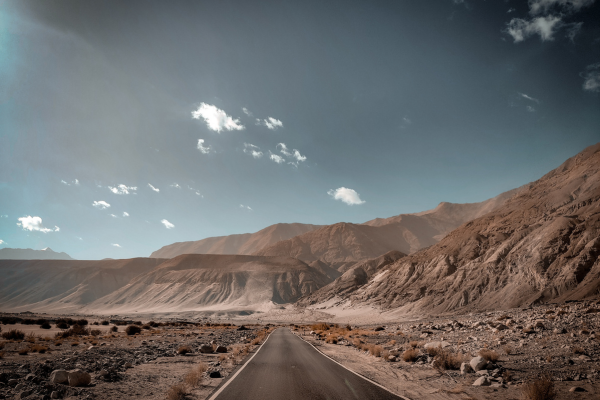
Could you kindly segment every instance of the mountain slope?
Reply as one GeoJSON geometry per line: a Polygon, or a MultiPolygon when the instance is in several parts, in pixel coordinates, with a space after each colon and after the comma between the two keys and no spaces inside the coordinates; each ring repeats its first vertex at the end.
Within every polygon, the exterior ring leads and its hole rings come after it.
{"type": "Polygon", "coordinates": [[[149,271],[162,263],[164,259],[136,258],[135,259],[90,261],[86,260],[0,260],[0,307],[4,310],[14,310],[18,311],[31,310],[48,310],[52,311],[65,310],[75,311],[82,305],[88,304],[114,291],[127,284],[134,277],[149,271]]]}
{"type": "Polygon", "coordinates": [[[296,259],[281,257],[262,257],[242,255],[205,255],[187,254],[168,260],[150,272],[135,278],[126,286],[88,305],[87,310],[99,312],[162,311],[176,311],[201,310],[249,312],[271,309],[275,304],[292,303],[302,296],[310,294],[331,281],[328,277],[317,270],[296,259]]]}
{"type": "Polygon", "coordinates": [[[0,249],[0,259],[23,260],[40,260],[47,259],[74,260],[69,255],[63,252],[55,252],[48,247],[42,250],[25,249],[13,248],[6,248],[0,249]]]}
{"type": "Polygon", "coordinates": [[[277,242],[283,240],[314,230],[321,226],[316,225],[293,223],[282,223],[272,225],[255,233],[240,234],[217,237],[212,237],[197,241],[180,242],[165,246],[158,250],[152,253],[150,257],[157,258],[172,258],[184,254],[233,254],[248,255],[277,242]]]}
{"type": "Polygon", "coordinates": [[[579,299],[600,294],[600,156],[600,143],[586,149],[537,181],[530,184],[522,191],[496,210],[463,225],[449,234],[436,245],[397,261],[384,270],[382,279],[373,279],[347,297],[354,305],[370,304],[386,310],[415,313],[428,312],[440,313],[474,309],[501,309],[554,300],[579,299]]]}

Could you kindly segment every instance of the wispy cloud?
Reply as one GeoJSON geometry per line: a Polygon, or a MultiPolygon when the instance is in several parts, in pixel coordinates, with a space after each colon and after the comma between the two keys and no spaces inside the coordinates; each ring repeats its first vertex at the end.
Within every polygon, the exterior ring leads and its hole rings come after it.
{"type": "Polygon", "coordinates": [[[122,216],[124,217],[128,217],[131,215],[129,213],[125,212],[124,211],[122,216]]]}
{"type": "Polygon", "coordinates": [[[178,183],[174,183],[169,186],[177,189],[181,189],[181,187],[178,183]]]}
{"type": "Polygon", "coordinates": [[[282,157],[276,154],[274,154],[270,152],[270,159],[275,162],[279,164],[286,162],[284,161],[286,160],[282,157]]]}
{"type": "Polygon", "coordinates": [[[23,228],[23,230],[34,231],[38,231],[43,233],[56,232],[60,231],[60,228],[56,226],[52,229],[44,227],[42,222],[42,218],[38,216],[28,216],[19,218],[18,219],[17,225],[23,228]]]}
{"type": "Polygon", "coordinates": [[[111,217],[116,218],[118,217],[114,214],[109,214],[111,217]]]}
{"type": "Polygon", "coordinates": [[[226,130],[230,131],[235,130],[242,130],[246,128],[240,123],[239,119],[234,119],[230,116],[226,114],[226,112],[214,106],[202,102],[198,109],[191,113],[193,119],[203,119],[207,125],[209,129],[219,132],[226,130]]]}
{"type": "Polygon", "coordinates": [[[75,186],[79,186],[80,184],[78,180],[79,179],[75,179],[70,183],[64,180],[61,180],[61,183],[68,186],[74,185],[75,186]]]}
{"type": "Polygon", "coordinates": [[[198,149],[203,154],[209,154],[211,151],[211,147],[209,146],[204,146],[205,139],[198,139],[197,147],[198,149]]]}
{"type": "Polygon", "coordinates": [[[240,205],[239,207],[242,209],[248,210],[249,211],[253,211],[253,209],[249,206],[241,204],[240,205]]]}
{"type": "Polygon", "coordinates": [[[284,143],[279,143],[276,145],[276,149],[279,149],[281,153],[289,157],[290,156],[292,155],[289,151],[287,147],[284,143]]]}
{"type": "Polygon", "coordinates": [[[276,119],[268,116],[266,120],[265,118],[262,122],[267,128],[271,130],[275,130],[279,128],[283,128],[283,125],[282,121],[276,119]]]}
{"type": "Polygon", "coordinates": [[[111,245],[118,248],[122,248],[122,246],[118,244],[114,243],[111,244],[111,245]]]}
{"type": "Polygon", "coordinates": [[[539,100],[528,95],[524,93],[520,93],[519,91],[519,96],[526,99],[539,104],[540,102],[539,100]]]}
{"type": "Polygon", "coordinates": [[[137,187],[133,187],[133,186],[129,187],[123,184],[120,184],[115,187],[108,186],[109,189],[112,193],[120,195],[127,195],[137,191],[137,187]]]}
{"type": "Polygon", "coordinates": [[[175,225],[171,223],[167,220],[166,219],[162,219],[160,222],[168,229],[171,229],[175,227],[175,225]]]}
{"type": "Polygon", "coordinates": [[[530,112],[535,112],[536,110],[535,108],[530,105],[527,105],[526,108],[527,111],[530,112]]]}
{"type": "Polygon", "coordinates": [[[187,188],[195,193],[197,196],[204,197],[199,190],[196,189],[188,185],[187,184],[187,188]]]}
{"type": "Polygon", "coordinates": [[[365,201],[361,200],[359,194],[355,190],[343,187],[334,190],[332,189],[327,192],[333,199],[341,201],[349,205],[359,205],[365,203],[365,201]]]}
{"type": "Polygon", "coordinates": [[[248,143],[244,143],[244,147],[243,152],[252,155],[253,158],[258,159],[262,157],[263,153],[258,146],[248,143]]]}
{"type": "Polygon", "coordinates": [[[586,69],[582,74],[584,80],[583,87],[584,90],[592,92],[600,92],[600,63],[594,63],[596,64],[589,65],[586,69]]]}
{"type": "Polygon", "coordinates": [[[158,193],[159,191],[160,193],[160,189],[157,188],[152,185],[153,184],[148,183],[148,187],[149,187],[154,191],[158,193]]]}
{"type": "Polygon", "coordinates": [[[579,22],[575,23],[568,24],[569,26],[567,29],[567,37],[573,44],[575,41],[575,37],[578,35],[582,28],[583,24],[583,22],[579,22]]]}
{"type": "Polygon", "coordinates": [[[6,242],[4,240],[0,239],[0,246],[2,244],[6,244],[6,242]]]}
{"type": "Polygon", "coordinates": [[[564,25],[560,16],[543,16],[541,17],[536,17],[531,20],[527,20],[519,18],[513,18],[507,25],[505,32],[509,34],[513,39],[515,43],[521,42],[533,35],[539,35],[542,41],[549,41],[554,40],[554,36],[558,29],[564,25]]]}
{"type": "Polygon", "coordinates": [[[102,210],[109,208],[111,205],[105,201],[95,201],[91,204],[95,207],[102,210]]]}
{"type": "Polygon", "coordinates": [[[544,13],[554,10],[562,12],[576,12],[585,7],[592,5],[596,0],[529,0],[530,13],[533,15],[544,13]]]}
{"type": "Polygon", "coordinates": [[[253,117],[253,113],[249,111],[246,107],[243,107],[242,110],[244,113],[245,114],[250,117],[253,117]]]}

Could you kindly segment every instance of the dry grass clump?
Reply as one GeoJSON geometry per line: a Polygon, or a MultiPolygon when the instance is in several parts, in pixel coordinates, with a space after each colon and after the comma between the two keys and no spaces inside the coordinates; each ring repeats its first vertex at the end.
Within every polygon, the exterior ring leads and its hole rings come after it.
{"type": "Polygon", "coordinates": [[[325,323],[318,323],[310,326],[311,329],[315,331],[319,330],[324,331],[329,329],[329,325],[328,325],[325,323]]]}
{"type": "Polygon", "coordinates": [[[118,326],[114,325],[110,328],[111,333],[112,332],[118,332],[118,326]]]}
{"type": "Polygon", "coordinates": [[[336,344],[338,343],[338,339],[337,335],[329,335],[326,340],[326,343],[336,344]]]}
{"type": "Polygon", "coordinates": [[[190,353],[192,353],[192,349],[189,346],[185,345],[179,348],[177,352],[179,353],[177,354],[184,355],[190,353]]]}
{"type": "Polygon", "coordinates": [[[523,333],[528,334],[535,333],[535,329],[533,327],[529,326],[523,329],[523,333]]]}
{"type": "Polygon", "coordinates": [[[92,336],[99,336],[102,332],[100,330],[94,329],[96,330],[91,330],[90,333],[92,336]]]}
{"type": "Polygon", "coordinates": [[[188,392],[188,389],[186,385],[182,382],[172,386],[167,392],[166,396],[167,400],[181,400],[185,398],[188,392]]]}
{"type": "Polygon", "coordinates": [[[354,338],[352,342],[352,345],[358,348],[360,348],[363,342],[358,338],[354,338]]]}
{"type": "Polygon", "coordinates": [[[71,345],[72,346],[74,347],[79,345],[80,343],[76,341],[74,342],[72,342],[71,345]]]}
{"type": "Polygon", "coordinates": [[[442,348],[440,347],[430,347],[426,349],[427,354],[432,357],[434,357],[439,354],[442,350],[442,348]]]}
{"type": "Polygon", "coordinates": [[[46,353],[47,350],[48,352],[48,347],[41,345],[37,344],[29,347],[31,352],[36,352],[41,354],[46,353]]]}
{"type": "Polygon", "coordinates": [[[417,341],[410,341],[409,344],[410,347],[415,348],[419,346],[419,342],[417,341]]]}
{"type": "Polygon", "coordinates": [[[19,348],[18,354],[21,355],[27,355],[29,353],[29,349],[27,348],[21,348],[20,350],[19,348]]]}
{"type": "Polygon", "coordinates": [[[368,350],[370,354],[376,357],[381,357],[383,349],[382,346],[371,344],[370,346],[369,344],[368,350]]]}
{"type": "Polygon", "coordinates": [[[418,349],[417,351],[414,347],[403,352],[402,356],[402,360],[406,362],[414,362],[417,358],[419,354],[418,349]]]}
{"type": "Polygon", "coordinates": [[[19,330],[13,329],[6,332],[3,332],[2,335],[3,338],[9,340],[23,340],[25,337],[25,333],[19,330]]]}
{"type": "Polygon", "coordinates": [[[524,384],[522,390],[523,400],[554,400],[557,396],[557,392],[555,388],[554,384],[551,378],[546,375],[544,375],[539,378],[528,382],[524,384]]]}
{"type": "Polygon", "coordinates": [[[74,336],[89,336],[91,332],[90,328],[85,328],[82,326],[75,324],[70,328],[61,332],[59,332],[55,334],[55,338],[66,338],[74,336]]]}
{"type": "Polygon", "coordinates": [[[129,325],[125,330],[126,334],[130,336],[135,335],[141,333],[141,327],[137,325],[129,325]]]}
{"type": "Polygon", "coordinates": [[[5,345],[5,342],[0,342],[0,350],[4,349],[5,345]]]}
{"type": "Polygon", "coordinates": [[[465,361],[465,356],[462,354],[455,353],[445,349],[439,348],[433,362],[433,367],[440,371],[449,370],[456,370],[460,369],[461,364],[465,361]]]}
{"type": "Polygon", "coordinates": [[[498,353],[495,351],[487,349],[481,349],[478,353],[479,355],[489,362],[493,362],[494,363],[498,361],[499,357],[498,353]]]}
{"type": "Polygon", "coordinates": [[[203,374],[208,370],[208,366],[205,363],[201,362],[185,375],[184,382],[191,387],[197,386],[201,382],[203,374]]]}

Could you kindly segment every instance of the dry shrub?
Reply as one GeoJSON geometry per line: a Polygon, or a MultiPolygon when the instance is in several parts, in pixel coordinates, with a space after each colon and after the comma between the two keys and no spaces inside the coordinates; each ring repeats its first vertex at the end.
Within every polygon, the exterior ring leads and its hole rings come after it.
{"type": "Polygon", "coordinates": [[[374,356],[377,357],[381,357],[381,356],[383,349],[381,346],[377,345],[369,345],[369,353],[374,356]]]}
{"type": "Polygon", "coordinates": [[[502,379],[503,377],[504,382],[511,382],[512,380],[512,374],[509,370],[505,370],[502,374],[502,379]]]}
{"type": "Polygon", "coordinates": [[[526,327],[523,329],[523,333],[528,334],[535,333],[535,329],[532,327],[526,327]]]}
{"type": "Polygon", "coordinates": [[[329,326],[325,323],[318,323],[310,326],[312,330],[316,331],[319,330],[324,331],[329,329],[329,326]]]}
{"type": "Polygon", "coordinates": [[[130,336],[135,335],[141,333],[141,327],[137,325],[129,325],[125,330],[126,334],[130,336]]]}
{"type": "Polygon", "coordinates": [[[419,352],[414,347],[403,352],[402,357],[403,361],[408,362],[413,362],[417,359],[419,352]]]}
{"type": "Polygon", "coordinates": [[[180,383],[175,385],[174,385],[167,391],[167,395],[166,396],[167,400],[180,400],[184,399],[188,392],[186,385],[184,383],[180,383]]]}
{"type": "Polygon", "coordinates": [[[4,342],[0,342],[0,350],[4,349],[5,345],[5,343],[4,342]]]}
{"type": "Polygon", "coordinates": [[[53,344],[56,346],[61,346],[62,345],[62,341],[57,341],[53,344]]]}
{"type": "Polygon", "coordinates": [[[456,370],[460,369],[461,364],[465,361],[465,356],[462,354],[458,354],[445,349],[438,349],[437,355],[435,357],[433,363],[433,367],[440,371],[449,370],[456,370]]]}
{"type": "Polygon", "coordinates": [[[67,338],[73,336],[89,336],[91,332],[90,328],[85,328],[82,326],[75,324],[77,325],[74,325],[70,328],[61,332],[59,332],[55,334],[55,338],[67,338]]]}
{"type": "Polygon", "coordinates": [[[98,336],[102,333],[101,331],[96,329],[97,330],[91,330],[90,333],[92,336],[98,336]]]}
{"type": "Polygon", "coordinates": [[[18,354],[21,355],[27,355],[29,351],[29,349],[27,348],[21,348],[20,350],[19,348],[18,354]]]}
{"type": "Polygon", "coordinates": [[[73,346],[77,346],[81,343],[77,342],[73,342],[72,341],[71,346],[75,347],[73,346]]]}
{"type": "Polygon", "coordinates": [[[188,386],[195,387],[201,382],[203,374],[208,370],[208,366],[202,362],[200,363],[185,375],[184,381],[188,386]]]}
{"type": "Polygon", "coordinates": [[[183,355],[190,353],[192,353],[192,349],[188,346],[186,345],[182,346],[178,349],[178,354],[183,355]]]}
{"type": "Polygon", "coordinates": [[[5,354],[5,352],[4,351],[0,351],[0,359],[3,359],[5,354]]]}
{"type": "Polygon", "coordinates": [[[3,332],[2,335],[3,338],[9,340],[23,340],[25,337],[25,333],[19,330],[13,329],[6,332],[3,332]]]}
{"type": "Polygon", "coordinates": [[[219,361],[222,362],[226,360],[227,356],[226,354],[221,354],[219,357],[219,361]]]}
{"type": "Polygon", "coordinates": [[[544,375],[539,378],[528,382],[523,385],[522,393],[523,395],[523,400],[553,400],[557,397],[557,393],[552,380],[548,375],[544,375]]]}
{"type": "Polygon", "coordinates": [[[30,346],[30,351],[35,352],[37,352],[41,354],[46,353],[46,351],[49,349],[45,346],[41,345],[32,345],[34,346],[30,346]]]}
{"type": "Polygon", "coordinates": [[[338,337],[335,335],[331,335],[327,337],[326,342],[326,343],[337,344],[338,342],[338,337]]]}
{"type": "Polygon", "coordinates": [[[430,356],[434,357],[439,354],[442,350],[441,347],[437,346],[439,347],[430,347],[426,349],[427,354],[430,356]]]}
{"type": "Polygon", "coordinates": [[[418,347],[419,343],[418,341],[410,341],[409,344],[410,347],[414,348],[418,347]]]}
{"type": "Polygon", "coordinates": [[[356,338],[352,341],[353,346],[354,346],[358,348],[360,348],[362,343],[363,343],[360,339],[356,338]]]}
{"type": "Polygon", "coordinates": [[[478,354],[486,360],[494,363],[498,361],[499,357],[498,353],[495,351],[487,349],[481,349],[478,354]]]}
{"type": "Polygon", "coordinates": [[[110,330],[112,332],[118,332],[118,327],[115,325],[111,327],[110,330]]]}
{"type": "Polygon", "coordinates": [[[552,362],[553,357],[551,356],[547,356],[546,361],[547,362],[549,363],[552,362]]]}

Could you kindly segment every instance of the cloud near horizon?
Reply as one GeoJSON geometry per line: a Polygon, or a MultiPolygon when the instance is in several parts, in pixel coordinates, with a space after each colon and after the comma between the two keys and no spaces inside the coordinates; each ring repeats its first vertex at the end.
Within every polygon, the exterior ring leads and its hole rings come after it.
{"type": "Polygon", "coordinates": [[[102,210],[109,208],[111,205],[105,201],[95,201],[91,204],[95,207],[102,210]]]}
{"type": "Polygon", "coordinates": [[[222,130],[226,130],[230,131],[235,130],[242,130],[246,127],[240,123],[239,119],[234,119],[230,116],[226,114],[226,112],[214,106],[202,102],[198,109],[191,113],[193,119],[203,119],[207,125],[209,129],[220,133],[222,130]]]}
{"type": "Polygon", "coordinates": [[[42,218],[38,216],[28,216],[19,218],[18,219],[17,225],[22,227],[23,230],[34,231],[38,231],[43,233],[56,232],[60,231],[60,229],[57,225],[53,228],[55,229],[45,228],[42,223],[42,218]]]}
{"type": "Polygon", "coordinates": [[[175,227],[175,225],[171,223],[167,220],[166,219],[162,219],[160,222],[168,229],[171,229],[175,227]]]}
{"type": "Polygon", "coordinates": [[[152,185],[153,184],[148,183],[148,185],[152,190],[156,192],[160,192],[160,189],[157,188],[152,185]]]}
{"type": "Polygon", "coordinates": [[[115,187],[108,186],[109,189],[112,193],[120,195],[127,195],[134,192],[135,191],[137,191],[137,187],[133,187],[133,186],[129,187],[123,184],[120,184],[115,187]]]}
{"type": "Polygon", "coordinates": [[[355,190],[343,187],[334,190],[332,189],[326,193],[336,200],[339,200],[349,205],[357,205],[364,204],[366,201],[361,200],[359,194],[355,190]]]}

